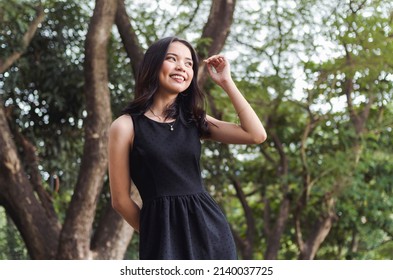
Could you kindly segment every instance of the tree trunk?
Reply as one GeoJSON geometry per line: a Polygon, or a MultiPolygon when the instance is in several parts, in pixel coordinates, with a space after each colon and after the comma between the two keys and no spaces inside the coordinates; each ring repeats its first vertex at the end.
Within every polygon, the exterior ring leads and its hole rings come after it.
{"type": "MultiPolygon", "coordinates": [[[[107,206],[106,212],[100,222],[93,238],[91,248],[93,252],[93,259],[123,259],[129,243],[135,232],[133,228],[114,210],[110,201],[107,206]]],[[[142,201],[139,193],[134,184],[131,187],[131,198],[138,204],[141,209],[142,206],[142,201]]]]}
{"type": "Polygon", "coordinates": [[[0,204],[5,207],[7,214],[11,217],[22,236],[28,250],[29,254],[32,259],[53,259],[56,254],[60,229],[59,225],[53,217],[47,215],[51,212],[47,212],[35,195],[33,187],[29,180],[27,175],[23,169],[11,132],[8,125],[3,106],[1,101],[0,108],[0,198],[0,204]]]}
{"type": "Polygon", "coordinates": [[[130,225],[126,223],[124,219],[113,209],[111,203],[108,203],[105,213],[100,222],[93,237],[91,247],[93,254],[92,259],[116,259],[120,260],[124,258],[129,243],[133,235],[134,231],[130,225]]]}
{"type": "MultiPolygon", "coordinates": [[[[201,60],[215,54],[220,53],[223,48],[229,33],[233,20],[236,2],[235,0],[213,0],[212,3],[208,20],[204,27],[200,41],[201,43],[196,48],[201,60]]],[[[199,86],[203,89],[206,85],[207,77],[208,73],[203,62],[201,62],[199,67],[198,80],[199,86]]],[[[215,105],[214,100],[209,91],[206,91],[209,104],[213,116],[217,118],[221,118],[221,114],[218,111],[215,105]]]]}
{"type": "Polygon", "coordinates": [[[210,56],[216,54],[222,50],[225,44],[226,38],[228,37],[231,25],[232,25],[235,8],[236,4],[236,0],[213,0],[212,3],[208,20],[203,29],[201,38],[207,43],[197,46],[199,55],[204,56],[210,56]]]}
{"type": "Polygon", "coordinates": [[[247,201],[246,196],[242,190],[240,182],[233,176],[231,179],[236,191],[236,195],[240,201],[242,205],[245,215],[247,227],[246,234],[246,239],[237,239],[238,243],[241,247],[241,250],[243,259],[253,259],[254,245],[256,231],[255,220],[253,215],[252,210],[247,201]]]}
{"type": "MultiPolygon", "coordinates": [[[[51,259],[55,258],[58,245],[58,238],[60,231],[60,226],[54,213],[48,206],[47,195],[41,186],[33,184],[29,181],[28,176],[22,166],[14,140],[8,124],[2,100],[0,100],[0,187],[0,205],[4,206],[8,216],[10,216],[18,229],[25,243],[31,259],[51,259]],[[38,199],[35,194],[34,189],[38,192],[38,199]]],[[[45,14],[42,6],[37,7],[37,16],[32,22],[23,37],[21,49],[13,53],[3,61],[0,61],[0,73],[4,72],[16,61],[17,61],[26,50],[38,28],[39,25],[44,19],[45,14]]],[[[25,152],[35,152],[34,149],[25,152]]],[[[38,182],[38,178],[33,177],[36,181],[38,182]]],[[[32,162],[31,165],[37,164],[32,162]]]]}
{"type": "Polygon", "coordinates": [[[329,233],[332,226],[334,222],[337,218],[334,211],[335,201],[333,197],[329,197],[326,202],[328,207],[328,212],[326,216],[321,218],[316,224],[313,230],[305,243],[300,246],[300,250],[299,259],[306,260],[310,260],[314,259],[316,254],[322,243],[325,239],[329,233]]]}
{"type": "MultiPolygon", "coordinates": [[[[279,248],[280,250],[280,241],[288,220],[290,210],[291,202],[290,197],[288,192],[289,188],[288,184],[285,179],[288,175],[288,160],[284,150],[283,145],[274,130],[270,132],[271,137],[280,156],[280,163],[278,169],[278,175],[284,182],[281,186],[282,198],[280,208],[277,216],[276,221],[273,227],[269,225],[269,232],[267,240],[267,247],[264,254],[264,258],[271,260],[277,259],[279,248]]],[[[268,223],[267,219],[265,222],[268,223]]]]}
{"type": "Polygon", "coordinates": [[[273,229],[268,237],[267,242],[267,247],[264,254],[264,259],[269,260],[275,260],[278,256],[278,252],[280,248],[280,241],[286,225],[288,219],[290,207],[290,202],[288,198],[284,195],[276,221],[275,225],[273,229]]]}
{"type": "Polygon", "coordinates": [[[110,99],[110,95],[108,87],[107,46],[112,26],[114,22],[117,5],[117,0],[97,0],[96,4],[87,35],[85,51],[86,55],[85,66],[85,78],[86,84],[85,88],[87,115],[85,122],[85,142],[81,166],[77,182],[73,196],[69,206],[61,235],[58,256],[61,259],[90,259],[93,257],[90,250],[90,241],[92,230],[92,226],[96,209],[96,205],[102,188],[104,176],[107,170],[107,147],[108,129],[111,122],[110,99]]]}
{"type": "Polygon", "coordinates": [[[118,0],[117,12],[116,13],[115,22],[117,27],[123,43],[128,56],[130,59],[134,78],[136,79],[139,66],[143,58],[143,51],[138,40],[138,38],[131,24],[130,19],[126,11],[124,0],[118,0]]]}

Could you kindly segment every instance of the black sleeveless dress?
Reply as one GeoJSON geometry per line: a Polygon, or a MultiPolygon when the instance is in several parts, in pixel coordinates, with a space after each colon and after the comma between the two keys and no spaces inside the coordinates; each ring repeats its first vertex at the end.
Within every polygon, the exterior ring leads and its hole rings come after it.
{"type": "Polygon", "coordinates": [[[218,205],[206,191],[203,185],[199,165],[201,150],[201,144],[196,126],[187,126],[179,120],[169,124],[157,122],[143,115],[132,116],[134,127],[134,138],[133,145],[130,155],[130,170],[132,179],[140,193],[143,203],[140,215],[140,242],[139,255],[140,259],[185,259],[237,259],[236,249],[232,234],[226,219],[218,205]]]}

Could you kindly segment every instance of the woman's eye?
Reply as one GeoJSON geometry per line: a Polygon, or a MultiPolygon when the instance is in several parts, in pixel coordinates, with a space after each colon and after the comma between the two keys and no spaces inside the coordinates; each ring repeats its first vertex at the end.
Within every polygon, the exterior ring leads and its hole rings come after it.
{"type": "Polygon", "coordinates": [[[193,66],[193,63],[191,62],[186,62],[186,66],[191,67],[193,66]]]}
{"type": "Polygon", "coordinates": [[[177,61],[176,60],[174,57],[170,56],[166,58],[168,59],[167,60],[173,61],[177,61]]]}

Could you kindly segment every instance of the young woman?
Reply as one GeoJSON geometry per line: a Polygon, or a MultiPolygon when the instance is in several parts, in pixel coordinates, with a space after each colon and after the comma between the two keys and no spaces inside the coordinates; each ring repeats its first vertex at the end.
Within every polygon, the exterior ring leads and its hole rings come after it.
{"type": "Polygon", "coordinates": [[[169,37],[160,40],[151,45],[145,53],[136,82],[135,99],[112,124],[109,133],[109,167],[110,185],[113,207],[140,235],[140,259],[237,259],[236,247],[227,221],[221,210],[204,188],[200,172],[201,139],[209,139],[225,143],[244,144],[257,144],[266,140],[266,132],[257,115],[239,91],[231,77],[229,62],[221,55],[215,55],[205,60],[210,76],[228,95],[239,117],[241,125],[218,120],[206,114],[203,109],[204,97],[197,84],[198,68],[198,60],[195,50],[188,42],[175,37],[169,37]],[[131,179],[136,184],[143,202],[142,210],[130,197],[131,179]]]}

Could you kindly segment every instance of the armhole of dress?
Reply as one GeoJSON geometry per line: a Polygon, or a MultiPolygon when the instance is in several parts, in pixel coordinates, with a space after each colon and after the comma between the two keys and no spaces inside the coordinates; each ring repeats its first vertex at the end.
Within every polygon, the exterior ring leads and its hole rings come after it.
{"type": "Polygon", "coordinates": [[[129,115],[133,124],[133,134],[132,145],[130,147],[130,151],[131,153],[135,144],[136,136],[136,123],[135,116],[132,116],[130,113],[129,115]]]}

